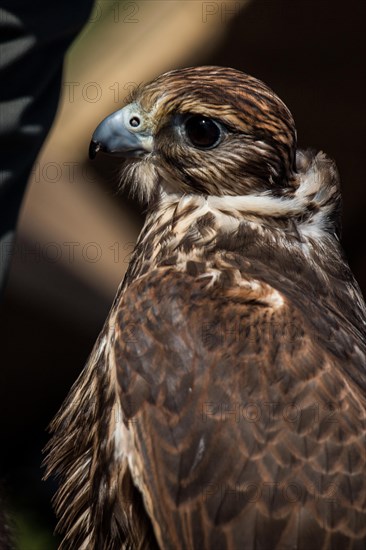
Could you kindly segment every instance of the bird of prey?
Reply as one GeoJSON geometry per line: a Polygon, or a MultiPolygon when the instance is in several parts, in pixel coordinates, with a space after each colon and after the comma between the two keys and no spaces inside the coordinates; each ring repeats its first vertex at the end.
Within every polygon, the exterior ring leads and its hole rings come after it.
{"type": "Polygon", "coordinates": [[[287,106],[262,82],[235,69],[207,66],[170,71],[136,90],[121,109],[107,117],[95,130],[90,149],[91,158],[99,151],[124,157],[122,180],[147,206],[147,216],[126,275],[118,291],[109,316],[85,368],[52,425],[53,434],[48,455],[48,475],[59,475],[60,485],[55,502],[64,549],[259,550],[366,549],[366,309],[360,290],[349,268],[339,241],[341,200],[339,177],[334,163],[324,153],[297,149],[295,124],[287,106]]]}

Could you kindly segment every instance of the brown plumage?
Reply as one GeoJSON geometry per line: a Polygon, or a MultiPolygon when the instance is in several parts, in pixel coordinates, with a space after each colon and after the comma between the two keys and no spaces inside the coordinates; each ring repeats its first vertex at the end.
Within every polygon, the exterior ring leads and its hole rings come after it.
{"type": "Polygon", "coordinates": [[[295,124],[286,106],[265,84],[236,70],[216,67],[199,67],[166,73],[134,93],[125,107],[102,122],[92,138],[91,156],[100,150],[128,157],[121,179],[150,206],[127,273],[87,365],[53,423],[53,438],[49,446],[48,473],[60,476],[60,488],[55,500],[64,549],[236,549],[240,550],[365,549],[366,539],[366,307],[339,244],[340,190],[335,164],[322,153],[296,151],[295,124]]]}

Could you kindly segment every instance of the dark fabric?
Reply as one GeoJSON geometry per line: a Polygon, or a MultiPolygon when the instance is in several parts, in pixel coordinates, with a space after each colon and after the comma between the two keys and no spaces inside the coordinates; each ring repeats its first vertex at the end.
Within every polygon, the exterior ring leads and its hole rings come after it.
{"type": "Polygon", "coordinates": [[[6,272],[8,267],[16,222],[29,175],[33,164],[52,124],[57,108],[60,92],[63,58],[68,47],[86,21],[93,4],[93,0],[68,0],[57,3],[46,0],[23,1],[9,0],[0,2],[0,79],[1,83],[0,98],[0,291],[4,284],[6,272]]]}

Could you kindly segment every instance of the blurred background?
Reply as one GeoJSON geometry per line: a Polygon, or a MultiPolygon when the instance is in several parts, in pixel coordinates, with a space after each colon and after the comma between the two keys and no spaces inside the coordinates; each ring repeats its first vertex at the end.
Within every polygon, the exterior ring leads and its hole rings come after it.
{"type": "Polygon", "coordinates": [[[117,191],[119,162],[101,155],[92,163],[86,158],[91,134],[102,118],[119,107],[124,97],[133,87],[171,69],[198,64],[214,64],[234,67],[264,80],[285,102],[293,113],[297,125],[299,145],[323,150],[336,160],[342,178],[344,203],[343,242],[352,270],[365,294],[366,288],[366,252],[364,244],[366,232],[364,166],[366,156],[365,65],[364,1],[312,0],[249,0],[220,2],[184,1],[97,1],[85,28],[69,50],[65,62],[61,103],[53,128],[33,169],[18,226],[18,237],[0,317],[1,359],[1,485],[7,504],[13,515],[18,549],[23,550],[53,550],[58,541],[52,534],[55,523],[50,502],[55,486],[41,481],[42,449],[48,438],[46,429],[82,368],[107,315],[117,287],[123,276],[143,219],[141,207],[117,191]]]}

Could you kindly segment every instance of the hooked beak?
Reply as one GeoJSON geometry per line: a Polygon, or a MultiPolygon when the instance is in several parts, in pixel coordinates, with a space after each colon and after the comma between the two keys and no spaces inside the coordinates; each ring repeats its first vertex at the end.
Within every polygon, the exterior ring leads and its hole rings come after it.
{"type": "Polygon", "coordinates": [[[125,157],[143,157],[152,151],[153,145],[153,138],[150,132],[144,128],[143,118],[140,113],[135,104],[130,104],[125,107],[113,113],[104,119],[98,126],[93,134],[89,149],[89,158],[94,159],[99,151],[118,156],[125,157]]]}

